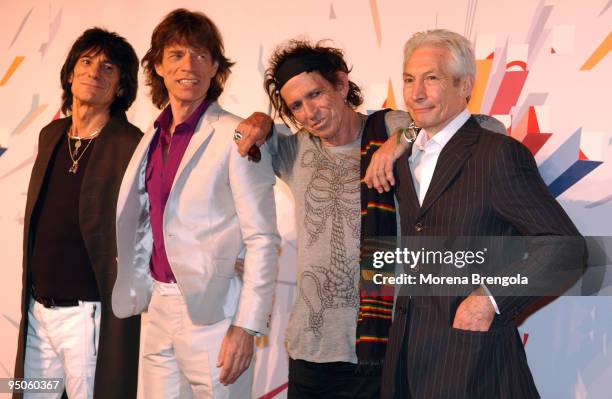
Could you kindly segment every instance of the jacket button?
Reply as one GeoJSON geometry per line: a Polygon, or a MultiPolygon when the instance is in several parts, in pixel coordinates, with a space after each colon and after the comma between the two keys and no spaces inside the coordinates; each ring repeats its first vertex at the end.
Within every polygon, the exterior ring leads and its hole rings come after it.
{"type": "Polygon", "coordinates": [[[421,232],[424,228],[424,226],[420,222],[415,225],[415,231],[417,232],[421,232]]]}

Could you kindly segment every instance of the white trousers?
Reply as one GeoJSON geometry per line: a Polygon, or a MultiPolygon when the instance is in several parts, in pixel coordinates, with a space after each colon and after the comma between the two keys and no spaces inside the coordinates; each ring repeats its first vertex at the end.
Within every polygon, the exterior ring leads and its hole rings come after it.
{"type": "Polygon", "coordinates": [[[219,378],[221,369],[216,367],[217,356],[223,339],[230,325],[231,319],[226,319],[211,325],[197,325],[191,322],[185,302],[176,284],[154,282],[152,298],[148,308],[149,317],[146,332],[142,365],[144,393],[146,399],[187,399],[191,398],[204,399],[250,399],[254,363],[231,385],[225,386],[220,383],[219,378]]]}
{"type": "MultiPolygon", "coordinates": [[[[87,399],[93,397],[93,391],[99,338],[101,306],[100,302],[91,302],[79,301],[79,306],[67,307],[46,308],[31,297],[28,313],[28,322],[24,370],[24,378],[59,378],[63,380],[67,394],[70,399],[87,399]]],[[[58,393],[24,393],[24,399],[50,399],[61,398],[63,392],[58,393]]]]}

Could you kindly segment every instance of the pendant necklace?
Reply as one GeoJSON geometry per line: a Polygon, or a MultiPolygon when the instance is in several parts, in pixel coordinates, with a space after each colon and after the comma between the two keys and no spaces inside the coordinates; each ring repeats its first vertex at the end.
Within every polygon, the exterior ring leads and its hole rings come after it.
{"type": "Polygon", "coordinates": [[[79,162],[91,144],[94,138],[99,134],[102,129],[102,127],[89,133],[88,135],[84,136],[76,136],[71,134],[73,128],[72,126],[68,132],[68,139],[67,141],[69,153],[72,164],[68,171],[69,173],[76,174],[78,171],[79,162]],[[82,145],[81,140],[89,140],[82,152],[79,155],[79,150],[82,145]],[[76,140],[74,147],[74,151],[72,151],[71,140],[76,140]]]}

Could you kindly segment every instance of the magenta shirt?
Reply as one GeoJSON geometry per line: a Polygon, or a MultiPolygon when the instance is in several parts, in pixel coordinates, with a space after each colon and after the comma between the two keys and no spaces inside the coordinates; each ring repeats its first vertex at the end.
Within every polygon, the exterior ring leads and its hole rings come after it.
{"type": "Polygon", "coordinates": [[[200,106],[182,123],[176,126],[174,133],[171,137],[169,129],[172,121],[172,111],[169,105],[164,109],[154,124],[156,132],[149,148],[148,159],[146,170],[146,189],[149,197],[150,207],[149,211],[153,240],[153,245],[150,266],[151,276],[158,281],[168,283],[176,281],[169,264],[165,249],[163,229],[163,214],[175,176],[183,156],[199,121],[210,104],[209,100],[204,100],[200,106]],[[162,143],[168,149],[164,163],[162,148],[162,143]]]}

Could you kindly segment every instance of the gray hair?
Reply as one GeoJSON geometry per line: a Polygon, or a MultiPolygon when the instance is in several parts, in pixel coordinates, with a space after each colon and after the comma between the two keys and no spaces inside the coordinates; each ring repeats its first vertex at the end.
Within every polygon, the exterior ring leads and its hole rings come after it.
{"type": "Polygon", "coordinates": [[[456,80],[468,76],[475,77],[476,73],[475,57],[472,49],[472,45],[468,39],[457,33],[444,29],[436,29],[415,33],[406,43],[404,49],[404,65],[415,50],[421,47],[428,46],[436,47],[448,50],[450,55],[450,59],[448,65],[450,72],[456,80]]]}

